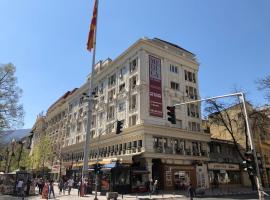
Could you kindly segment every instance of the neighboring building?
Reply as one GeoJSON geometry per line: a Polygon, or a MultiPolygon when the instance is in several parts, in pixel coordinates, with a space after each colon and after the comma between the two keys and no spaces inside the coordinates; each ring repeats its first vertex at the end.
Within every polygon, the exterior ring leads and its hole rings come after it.
{"type": "Polygon", "coordinates": [[[218,187],[222,188],[223,187],[235,187],[239,186],[240,187],[244,185],[243,174],[243,172],[241,168],[242,160],[237,151],[233,142],[225,140],[213,139],[212,138],[210,144],[209,142],[210,152],[210,160],[208,164],[208,167],[209,181],[212,188],[218,187]]]}
{"type": "Polygon", "coordinates": [[[31,156],[36,145],[40,142],[40,138],[44,135],[46,134],[46,117],[42,114],[44,113],[40,113],[37,117],[35,123],[32,128],[30,132],[32,133],[31,148],[30,154],[31,156]]]}
{"type": "MultiPolygon", "coordinates": [[[[254,109],[251,104],[247,103],[246,105],[249,118],[250,127],[252,134],[258,157],[263,186],[265,187],[269,186],[270,180],[270,137],[270,119],[266,113],[270,111],[265,109],[265,113],[262,109],[254,109]]],[[[245,133],[244,128],[243,114],[241,110],[241,104],[237,104],[230,107],[225,110],[232,121],[232,126],[234,133],[235,138],[241,149],[246,149],[246,137],[245,133]]],[[[211,123],[210,129],[211,137],[217,139],[232,141],[232,137],[225,128],[224,126],[215,124],[211,123]]],[[[209,116],[209,121],[211,121],[211,116],[209,116]]],[[[221,111],[224,113],[225,111],[221,111]]]]}
{"type": "MultiPolygon", "coordinates": [[[[93,106],[90,151],[90,164],[95,162],[97,157],[97,148],[99,148],[101,163],[110,163],[117,160],[125,166],[129,166],[128,170],[124,170],[118,174],[118,180],[122,177],[128,180],[131,172],[131,181],[120,179],[135,190],[139,183],[143,186],[148,181],[157,179],[160,183],[160,187],[166,190],[183,189],[190,183],[197,187],[208,187],[207,168],[210,134],[202,132],[200,106],[194,104],[186,105],[176,109],[177,124],[173,125],[168,122],[166,107],[184,101],[199,99],[198,70],[199,66],[194,54],[178,46],[159,39],[149,39],[145,38],[139,40],[130,47],[114,60],[109,59],[96,63],[94,71],[85,84],[66,99],[68,105],[65,137],[61,137],[63,165],[72,167],[82,166],[83,152],[86,128],[87,108],[83,93],[87,93],[91,76],[95,77],[93,90],[99,96],[95,98],[93,106]],[[123,133],[115,135],[115,120],[121,120],[124,124],[123,133]]],[[[48,122],[48,131],[57,135],[56,128],[48,122]]],[[[121,182],[115,180],[116,185],[121,182]]]]}

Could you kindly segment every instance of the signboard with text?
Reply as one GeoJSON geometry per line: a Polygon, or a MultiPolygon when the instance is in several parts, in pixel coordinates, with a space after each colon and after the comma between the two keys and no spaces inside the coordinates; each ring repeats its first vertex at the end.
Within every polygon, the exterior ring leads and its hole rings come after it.
{"type": "Polygon", "coordinates": [[[162,98],[162,86],[161,67],[161,59],[157,58],[153,56],[149,55],[149,101],[150,107],[149,111],[151,116],[160,117],[162,118],[163,117],[162,98]]]}
{"type": "Polygon", "coordinates": [[[240,171],[239,166],[238,164],[234,164],[220,163],[208,163],[208,169],[217,170],[233,170],[238,171],[239,169],[240,171]]]}

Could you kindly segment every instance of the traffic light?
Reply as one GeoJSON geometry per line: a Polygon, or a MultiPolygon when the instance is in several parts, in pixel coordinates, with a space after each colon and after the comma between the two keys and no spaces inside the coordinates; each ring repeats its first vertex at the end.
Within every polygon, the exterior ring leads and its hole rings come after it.
{"type": "Polygon", "coordinates": [[[168,113],[167,111],[167,113],[169,117],[168,118],[168,122],[169,120],[172,124],[176,124],[175,108],[175,106],[167,106],[168,113]]]}
{"type": "Polygon", "coordinates": [[[256,166],[254,156],[252,151],[248,151],[246,152],[245,153],[245,160],[243,162],[243,167],[244,171],[247,171],[249,175],[254,176],[256,175],[256,166]]]}
{"type": "Polygon", "coordinates": [[[97,163],[97,164],[94,165],[94,171],[96,174],[100,174],[101,173],[102,165],[97,163]]]}
{"type": "Polygon", "coordinates": [[[118,121],[117,119],[116,133],[116,134],[120,134],[122,131],[123,125],[123,121],[118,121]]]}

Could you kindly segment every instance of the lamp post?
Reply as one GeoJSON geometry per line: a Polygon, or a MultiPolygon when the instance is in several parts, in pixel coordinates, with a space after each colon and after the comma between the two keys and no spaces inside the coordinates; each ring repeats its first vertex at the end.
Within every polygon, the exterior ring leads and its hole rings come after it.
{"type": "Polygon", "coordinates": [[[250,149],[252,152],[255,160],[256,172],[256,176],[255,176],[258,194],[260,200],[263,200],[264,198],[264,193],[263,188],[261,183],[261,179],[258,162],[256,150],[254,145],[252,133],[251,134],[250,127],[247,113],[246,106],[246,105],[244,93],[240,92],[236,93],[234,93],[225,95],[208,98],[197,100],[186,102],[181,103],[177,104],[174,104],[174,106],[179,106],[193,103],[197,103],[205,101],[213,100],[217,99],[230,97],[234,96],[239,97],[242,101],[244,113],[245,120],[247,128],[247,132],[248,140],[250,145],[250,149]]]}

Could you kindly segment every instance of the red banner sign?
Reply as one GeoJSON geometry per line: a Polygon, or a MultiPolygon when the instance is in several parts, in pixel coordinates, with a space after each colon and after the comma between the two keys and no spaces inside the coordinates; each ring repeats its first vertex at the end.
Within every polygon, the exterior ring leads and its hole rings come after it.
{"type": "Polygon", "coordinates": [[[163,117],[162,100],[162,87],[161,68],[161,60],[158,58],[149,55],[149,91],[150,115],[152,116],[159,117],[163,117]]]}

